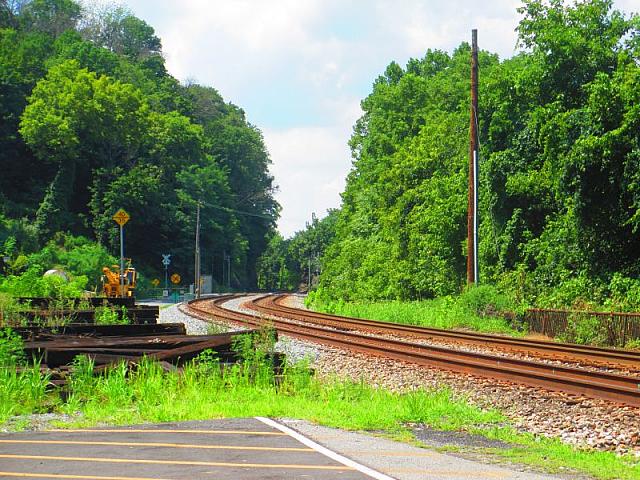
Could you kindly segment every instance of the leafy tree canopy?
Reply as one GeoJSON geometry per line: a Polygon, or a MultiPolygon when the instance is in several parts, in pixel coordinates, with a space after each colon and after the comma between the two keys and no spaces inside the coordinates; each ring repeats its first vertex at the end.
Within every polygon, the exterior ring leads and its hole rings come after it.
{"type": "MultiPolygon", "coordinates": [[[[626,281],[640,276],[640,108],[639,15],[625,15],[612,7],[612,0],[586,0],[577,2],[526,0],[518,11],[523,15],[518,27],[520,54],[503,61],[485,51],[480,52],[480,105],[479,126],[481,149],[480,235],[481,281],[499,283],[524,301],[546,305],[568,305],[578,297],[601,301],[626,281]]],[[[353,161],[336,226],[336,236],[325,254],[318,298],[352,300],[356,299],[423,298],[459,293],[465,283],[470,53],[465,42],[452,53],[429,50],[422,59],[411,59],[404,69],[393,61],[374,83],[372,92],[362,103],[364,114],[356,123],[351,141],[353,161]]]]}
{"type": "Polygon", "coordinates": [[[194,84],[182,85],[166,72],[160,42],[152,27],[121,6],[83,6],[73,0],[25,0],[0,3],[0,166],[0,209],[6,232],[0,229],[0,242],[13,239],[7,247],[14,259],[45,245],[61,231],[95,240],[114,254],[118,249],[118,229],[110,217],[122,207],[133,216],[126,228],[127,253],[138,267],[154,276],[162,270],[160,253],[173,253],[173,269],[189,279],[193,268],[193,245],[196,204],[203,204],[202,227],[203,273],[213,273],[215,282],[222,281],[217,265],[223,251],[231,255],[233,266],[232,287],[250,288],[256,284],[256,263],[273,233],[280,206],[273,199],[273,179],[268,172],[270,161],[260,131],[248,122],[241,109],[224,101],[215,89],[194,84]]]}

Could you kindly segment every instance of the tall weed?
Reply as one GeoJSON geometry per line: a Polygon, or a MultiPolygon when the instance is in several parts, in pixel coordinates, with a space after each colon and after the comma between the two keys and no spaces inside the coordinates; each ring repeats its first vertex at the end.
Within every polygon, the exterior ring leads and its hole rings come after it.
{"type": "Polygon", "coordinates": [[[13,415],[47,412],[55,403],[55,397],[48,394],[47,391],[50,375],[41,371],[39,362],[35,361],[29,364],[21,360],[17,360],[13,354],[7,355],[5,351],[4,362],[0,367],[0,423],[13,415]]]}
{"type": "Polygon", "coordinates": [[[24,354],[24,345],[21,337],[10,328],[0,328],[0,368],[7,368],[25,364],[26,358],[24,354]]]}
{"type": "Polygon", "coordinates": [[[456,297],[446,296],[431,300],[405,302],[399,301],[374,302],[370,303],[362,302],[346,303],[342,302],[328,303],[321,303],[317,301],[313,306],[317,310],[339,315],[383,321],[394,323],[446,329],[468,329],[483,332],[503,333],[515,335],[519,334],[507,319],[487,315],[489,309],[500,308],[504,305],[504,301],[498,297],[486,295],[469,293],[465,296],[456,297]]]}
{"type": "Polygon", "coordinates": [[[20,314],[23,308],[13,296],[5,293],[0,293],[0,327],[14,326],[18,326],[26,323],[26,319],[20,314]]]}
{"type": "Polygon", "coordinates": [[[105,305],[100,307],[96,307],[94,315],[94,321],[96,325],[126,325],[131,323],[127,313],[127,309],[124,305],[119,308],[112,305],[105,305]]]}

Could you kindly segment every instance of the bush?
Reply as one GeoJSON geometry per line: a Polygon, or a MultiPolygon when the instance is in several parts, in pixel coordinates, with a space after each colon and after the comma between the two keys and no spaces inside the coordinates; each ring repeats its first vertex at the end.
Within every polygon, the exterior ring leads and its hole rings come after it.
{"type": "Polygon", "coordinates": [[[610,296],[605,303],[605,306],[615,310],[630,311],[636,311],[640,310],[640,280],[626,277],[619,273],[615,273],[612,278],[609,285],[610,296]]]}
{"type": "Polygon", "coordinates": [[[60,268],[74,276],[83,276],[87,278],[87,285],[92,290],[99,288],[103,267],[119,263],[116,258],[109,254],[103,246],[93,242],[84,237],[75,237],[69,234],[59,233],[54,240],[50,241],[42,250],[29,256],[29,265],[39,265],[43,267],[43,271],[52,268],[60,268]]]}
{"type": "Polygon", "coordinates": [[[18,365],[23,365],[25,362],[24,347],[23,342],[21,337],[9,328],[2,328],[0,331],[0,368],[14,367],[18,365]]]}
{"type": "Polygon", "coordinates": [[[491,316],[501,312],[510,311],[514,310],[514,303],[507,295],[502,293],[494,285],[482,285],[478,286],[471,286],[462,293],[459,300],[462,305],[466,307],[477,315],[482,316],[491,316]]]}
{"type": "Polygon", "coordinates": [[[78,276],[73,278],[68,282],[61,278],[56,276],[43,277],[44,269],[38,265],[33,265],[20,275],[10,275],[0,282],[0,292],[7,293],[17,297],[50,297],[54,298],[75,297],[79,297],[83,295],[87,280],[86,276],[78,276]]]}
{"type": "Polygon", "coordinates": [[[606,324],[606,320],[594,316],[577,313],[569,314],[566,330],[557,336],[559,341],[572,343],[594,345],[606,345],[608,340],[606,324]]]}

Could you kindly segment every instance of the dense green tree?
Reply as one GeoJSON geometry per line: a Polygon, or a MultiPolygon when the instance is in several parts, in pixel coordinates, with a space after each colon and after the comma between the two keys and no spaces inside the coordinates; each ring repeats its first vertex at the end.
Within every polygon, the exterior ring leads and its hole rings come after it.
{"type": "Polygon", "coordinates": [[[280,233],[275,232],[268,244],[267,248],[260,258],[258,264],[258,288],[262,290],[269,290],[273,291],[282,290],[295,290],[299,287],[300,279],[298,273],[299,267],[294,262],[289,251],[290,240],[285,240],[280,233]]]}
{"type": "Polygon", "coordinates": [[[23,30],[30,31],[36,31],[46,33],[53,37],[57,37],[65,31],[74,29],[81,17],[82,11],[81,6],[72,0],[32,0],[21,5],[19,12],[19,21],[23,30]]]}
{"type": "Polygon", "coordinates": [[[83,36],[94,44],[115,53],[123,55],[134,60],[146,59],[151,56],[161,56],[161,41],[155,34],[154,29],[144,21],[134,16],[130,10],[119,5],[95,5],[86,12],[80,30],[83,36]]]}
{"type": "Polygon", "coordinates": [[[247,122],[243,110],[224,101],[214,88],[181,84],[165,70],[160,41],[151,26],[119,6],[83,7],[72,0],[26,0],[0,3],[0,172],[0,217],[7,226],[0,231],[1,246],[7,242],[15,257],[45,244],[61,230],[95,239],[116,254],[118,244],[117,227],[111,217],[118,208],[126,208],[133,218],[126,228],[127,255],[151,275],[161,270],[160,253],[172,253],[176,271],[188,279],[192,273],[196,204],[202,205],[203,273],[211,272],[214,257],[224,250],[233,260],[232,286],[246,289],[256,284],[256,263],[274,229],[279,207],[273,198],[273,180],[268,172],[269,160],[260,131],[247,122]]]}
{"type": "MultiPolygon", "coordinates": [[[[225,103],[215,89],[196,85],[189,85],[186,90],[192,101],[192,109],[191,114],[197,123],[201,125],[208,142],[207,152],[213,157],[228,174],[231,196],[230,202],[234,209],[241,213],[237,215],[238,226],[242,235],[247,242],[244,254],[232,253],[234,264],[234,272],[245,272],[235,280],[251,287],[256,287],[257,274],[255,262],[248,260],[256,258],[266,249],[270,233],[275,227],[275,220],[279,213],[279,206],[273,197],[275,190],[273,178],[268,171],[270,160],[265,148],[261,132],[247,122],[243,111],[235,105],[225,103]]],[[[230,250],[223,244],[215,248],[218,253],[230,250]]]]}
{"type": "MultiPolygon", "coordinates": [[[[361,103],[365,114],[358,122],[351,140],[354,162],[343,198],[343,206],[337,225],[337,239],[327,253],[326,268],[322,277],[321,290],[331,295],[339,291],[342,298],[414,298],[447,294],[459,290],[465,263],[462,246],[466,235],[466,160],[467,142],[461,141],[467,134],[468,122],[467,109],[468,95],[466,86],[469,73],[469,46],[464,44],[450,56],[440,51],[429,51],[422,60],[412,59],[405,71],[393,62],[374,84],[373,93],[361,103]]],[[[497,65],[496,57],[483,53],[481,60],[484,68],[491,69],[497,65]]]]}
{"type": "Polygon", "coordinates": [[[45,237],[64,228],[81,228],[80,217],[73,218],[75,214],[87,214],[87,184],[93,169],[98,167],[111,168],[122,166],[130,167],[134,164],[148,126],[149,111],[139,92],[133,87],[79,68],[77,62],[71,60],[52,67],[45,78],[36,85],[22,117],[20,132],[30,148],[44,164],[53,163],[57,170],[47,190],[36,217],[36,223],[45,237]]]}
{"type": "Polygon", "coordinates": [[[306,225],[305,229],[297,232],[289,239],[284,239],[279,233],[275,233],[271,238],[266,249],[260,258],[258,264],[258,287],[264,290],[295,290],[299,289],[308,290],[310,285],[313,289],[317,285],[318,277],[325,265],[324,256],[328,247],[334,239],[336,230],[336,224],[338,217],[338,210],[331,209],[324,218],[319,219],[314,215],[312,221],[306,225]]]}
{"type": "MultiPolygon", "coordinates": [[[[519,11],[523,16],[518,28],[521,53],[502,62],[485,51],[480,53],[481,229],[481,280],[500,283],[529,301],[544,304],[567,304],[580,296],[593,299],[614,290],[609,281],[640,275],[640,246],[637,231],[640,224],[638,178],[640,134],[638,39],[640,35],[640,16],[626,16],[612,8],[612,0],[588,0],[569,5],[562,0],[526,0],[519,11]]],[[[341,299],[420,298],[456,293],[464,286],[466,254],[466,194],[469,103],[469,46],[463,44],[451,54],[429,50],[423,59],[410,59],[405,70],[393,61],[374,83],[372,93],[361,103],[364,113],[355,126],[351,144],[353,160],[336,229],[336,238],[326,254],[319,295],[341,299]]]]}

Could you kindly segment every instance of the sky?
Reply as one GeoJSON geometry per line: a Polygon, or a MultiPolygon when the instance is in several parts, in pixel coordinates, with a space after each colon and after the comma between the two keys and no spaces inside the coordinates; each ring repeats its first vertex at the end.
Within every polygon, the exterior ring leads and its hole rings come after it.
{"type": "MultiPolygon", "coordinates": [[[[351,156],[348,144],[354,123],[361,114],[360,103],[371,91],[373,82],[392,60],[404,66],[409,58],[421,58],[429,48],[451,51],[464,41],[470,42],[471,30],[477,27],[479,47],[499,54],[502,59],[515,54],[519,0],[260,0],[124,0],[125,5],[154,28],[161,39],[169,72],[181,81],[193,81],[216,88],[226,100],[243,108],[249,122],[261,130],[272,162],[270,170],[278,187],[276,198],[283,207],[277,229],[287,238],[305,227],[313,213],[322,218],[328,209],[339,207],[346,177],[351,167],[351,156]]],[[[614,0],[616,7],[627,12],[640,10],[640,0],[614,0]]]]}

